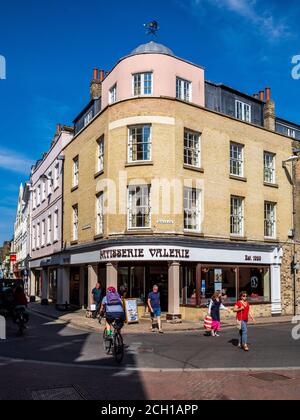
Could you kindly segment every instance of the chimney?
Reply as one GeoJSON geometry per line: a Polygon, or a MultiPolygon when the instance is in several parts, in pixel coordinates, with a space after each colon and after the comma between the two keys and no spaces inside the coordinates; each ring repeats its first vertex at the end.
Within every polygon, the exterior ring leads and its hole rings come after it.
{"type": "Polygon", "coordinates": [[[104,70],[100,70],[100,81],[102,82],[104,80],[105,76],[104,70]]]}
{"type": "Polygon", "coordinates": [[[56,134],[59,135],[61,131],[61,124],[59,123],[57,123],[56,134]]]}
{"type": "Polygon", "coordinates": [[[275,107],[275,103],[271,98],[271,90],[268,86],[265,90],[266,94],[266,103],[264,107],[264,127],[272,131],[275,131],[276,127],[276,120],[275,107]]]}
{"type": "Polygon", "coordinates": [[[106,71],[106,77],[108,77],[110,73],[110,71],[106,71]]]}
{"type": "Polygon", "coordinates": [[[259,95],[256,93],[254,94],[253,95],[253,96],[255,99],[259,99],[259,95]]]}
{"type": "Polygon", "coordinates": [[[259,93],[259,97],[261,101],[264,101],[265,99],[265,94],[263,90],[262,89],[259,93]]]}
{"type": "Polygon", "coordinates": [[[102,95],[102,82],[99,78],[99,70],[95,68],[93,71],[93,78],[90,84],[90,93],[91,99],[97,99],[101,97],[102,95]]]}

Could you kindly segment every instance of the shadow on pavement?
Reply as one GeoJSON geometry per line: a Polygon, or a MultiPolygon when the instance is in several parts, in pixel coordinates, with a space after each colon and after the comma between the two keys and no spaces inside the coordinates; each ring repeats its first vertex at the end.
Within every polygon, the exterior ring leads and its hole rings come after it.
{"type": "MultiPolygon", "coordinates": [[[[142,382],[137,372],[127,371],[128,367],[133,368],[137,366],[135,355],[130,353],[126,347],[124,362],[120,365],[116,363],[112,356],[107,356],[104,351],[102,334],[104,327],[99,328],[99,334],[86,332],[72,328],[67,324],[47,320],[31,314],[29,326],[24,336],[17,338],[17,327],[8,319],[8,332],[7,341],[0,341],[0,399],[10,399],[7,390],[11,387],[14,391],[14,397],[19,391],[21,399],[27,399],[24,395],[24,385],[27,390],[42,389],[61,386],[68,384],[73,386],[79,383],[85,384],[84,388],[88,390],[86,399],[113,400],[126,399],[138,399],[143,400],[147,399],[142,382]],[[29,366],[33,367],[28,370],[29,366]]],[[[28,391],[27,396],[29,400],[33,391],[28,391]]],[[[126,337],[124,339],[126,345],[126,337]]]]}

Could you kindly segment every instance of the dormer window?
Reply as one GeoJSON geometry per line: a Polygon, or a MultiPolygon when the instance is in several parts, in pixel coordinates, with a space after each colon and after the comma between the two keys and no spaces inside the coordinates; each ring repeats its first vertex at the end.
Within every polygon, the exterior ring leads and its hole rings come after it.
{"type": "Polygon", "coordinates": [[[177,77],[176,82],[176,97],[177,99],[189,102],[193,101],[192,100],[192,83],[189,81],[177,77]]]}
{"type": "Polygon", "coordinates": [[[247,122],[251,123],[251,107],[250,105],[240,101],[236,100],[236,115],[235,115],[237,119],[247,122]]]}
{"type": "Polygon", "coordinates": [[[153,75],[150,71],[146,73],[142,73],[134,74],[133,77],[133,95],[135,96],[152,95],[153,91],[153,75]]]}
{"type": "Polygon", "coordinates": [[[93,118],[93,111],[91,110],[85,115],[84,120],[84,126],[86,126],[90,123],[93,118]]]}

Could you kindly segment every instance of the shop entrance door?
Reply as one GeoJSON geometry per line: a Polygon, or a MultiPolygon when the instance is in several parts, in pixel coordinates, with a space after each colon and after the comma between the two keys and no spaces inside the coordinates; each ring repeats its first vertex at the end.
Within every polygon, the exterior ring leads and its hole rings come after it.
{"type": "Polygon", "coordinates": [[[161,298],[161,307],[163,312],[168,312],[168,265],[152,265],[146,268],[146,298],[152,290],[154,285],[158,285],[161,298]]]}
{"type": "Polygon", "coordinates": [[[78,267],[73,267],[72,269],[71,267],[70,284],[70,304],[79,307],[80,305],[80,268],[78,267]]]}

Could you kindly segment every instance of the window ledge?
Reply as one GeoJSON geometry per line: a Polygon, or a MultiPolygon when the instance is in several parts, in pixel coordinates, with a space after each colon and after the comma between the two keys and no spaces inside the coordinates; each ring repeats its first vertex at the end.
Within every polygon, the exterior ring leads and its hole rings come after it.
{"type": "Polygon", "coordinates": [[[154,165],[153,161],[137,161],[135,162],[127,162],[125,165],[125,167],[129,167],[142,166],[152,166],[154,165]]]}
{"type": "Polygon", "coordinates": [[[79,189],[79,185],[72,187],[71,192],[71,193],[74,192],[79,189]]]}
{"type": "Polygon", "coordinates": [[[233,175],[230,175],[230,179],[239,181],[243,182],[247,182],[247,178],[246,177],[242,177],[233,175]]]}
{"type": "Polygon", "coordinates": [[[270,243],[277,243],[280,241],[278,240],[280,239],[276,238],[265,237],[264,240],[265,242],[270,243]]]}
{"type": "Polygon", "coordinates": [[[189,170],[195,171],[200,173],[204,173],[204,169],[203,168],[199,168],[191,165],[185,164],[183,166],[184,169],[189,170]]]}
{"type": "Polygon", "coordinates": [[[201,232],[198,232],[194,231],[184,230],[184,235],[186,236],[199,237],[203,238],[204,236],[205,235],[201,232]]]}
{"type": "Polygon", "coordinates": [[[54,245],[60,241],[58,240],[54,240],[53,242],[53,246],[54,245]]]}
{"type": "Polygon", "coordinates": [[[231,241],[239,241],[246,242],[248,240],[247,237],[243,236],[237,236],[231,235],[230,238],[231,241]]]}
{"type": "Polygon", "coordinates": [[[71,243],[71,246],[79,245],[77,244],[79,243],[78,240],[74,241],[71,241],[70,245],[71,243]]]}
{"type": "Polygon", "coordinates": [[[104,238],[104,234],[99,234],[94,236],[94,240],[99,240],[104,238]]]}
{"type": "Polygon", "coordinates": [[[141,229],[129,229],[125,231],[125,234],[128,235],[149,235],[154,233],[153,229],[149,228],[143,228],[141,229]]]}
{"type": "Polygon", "coordinates": [[[102,171],[97,171],[99,172],[95,173],[94,177],[95,179],[99,177],[104,174],[104,170],[100,170],[102,171]]]}
{"type": "Polygon", "coordinates": [[[278,186],[280,185],[271,183],[265,182],[264,181],[264,186],[273,188],[277,189],[280,187],[278,186]]]}

